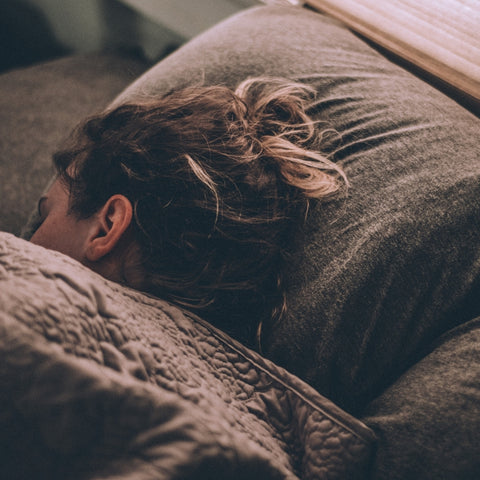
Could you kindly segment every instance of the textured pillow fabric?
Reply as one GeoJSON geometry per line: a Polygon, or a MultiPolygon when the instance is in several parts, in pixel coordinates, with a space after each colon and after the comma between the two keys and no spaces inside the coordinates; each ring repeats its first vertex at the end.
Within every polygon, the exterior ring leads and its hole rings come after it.
{"type": "Polygon", "coordinates": [[[117,94],[146,69],[146,65],[140,61],[111,54],[86,54],[67,57],[24,68],[20,68],[0,74],[0,169],[1,197],[0,230],[19,234],[52,174],[51,156],[63,139],[76,124],[86,116],[103,109],[117,94]]]}
{"type": "Polygon", "coordinates": [[[456,103],[383,57],[347,30],[324,16],[300,8],[260,7],[239,14],[198,37],[148,71],[121,95],[116,102],[132,101],[138,96],[149,96],[192,83],[225,83],[232,86],[248,76],[267,75],[298,79],[314,86],[319,93],[313,114],[338,132],[326,147],[343,166],[352,184],[347,197],[313,208],[304,232],[299,232],[298,246],[291,265],[289,292],[290,313],[276,326],[264,326],[263,349],[267,355],[308,381],[324,394],[352,412],[357,412],[419,358],[430,342],[449,328],[472,318],[479,312],[480,228],[479,146],[480,121],[456,103]]]}
{"type": "Polygon", "coordinates": [[[163,301],[108,281],[67,256],[51,251],[4,233],[0,233],[0,449],[0,479],[88,479],[113,478],[125,480],[234,479],[302,480],[363,478],[368,469],[373,437],[369,429],[292,375],[244,347],[205,322],[163,301]]]}

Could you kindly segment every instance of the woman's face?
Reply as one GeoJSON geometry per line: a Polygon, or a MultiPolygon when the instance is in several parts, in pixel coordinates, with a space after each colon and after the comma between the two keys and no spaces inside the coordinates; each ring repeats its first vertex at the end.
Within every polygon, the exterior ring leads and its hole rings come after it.
{"type": "Polygon", "coordinates": [[[69,202],[69,196],[67,191],[61,182],[57,179],[47,193],[39,201],[38,207],[42,223],[35,233],[31,238],[31,242],[42,246],[46,248],[58,251],[71,257],[81,262],[84,262],[86,241],[91,230],[91,219],[77,219],[74,214],[68,212],[69,202]]]}

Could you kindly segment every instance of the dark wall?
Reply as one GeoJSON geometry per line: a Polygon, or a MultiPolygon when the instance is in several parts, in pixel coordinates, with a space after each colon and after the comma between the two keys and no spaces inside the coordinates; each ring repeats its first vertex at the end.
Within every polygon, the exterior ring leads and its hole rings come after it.
{"type": "Polygon", "coordinates": [[[36,7],[21,0],[1,0],[0,5],[0,71],[8,70],[15,67],[27,65],[60,56],[69,53],[67,49],[56,41],[41,10],[36,7]]]}

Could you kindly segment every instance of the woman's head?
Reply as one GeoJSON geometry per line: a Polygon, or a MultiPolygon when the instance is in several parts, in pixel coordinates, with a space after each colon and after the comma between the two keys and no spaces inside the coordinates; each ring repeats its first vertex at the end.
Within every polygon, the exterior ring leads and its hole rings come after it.
{"type": "MultiPolygon", "coordinates": [[[[115,259],[118,271],[109,277],[201,312],[208,320],[230,331],[236,331],[238,320],[255,323],[262,315],[275,315],[283,308],[282,267],[294,228],[307,212],[310,199],[327,197],[337,192],[342,174],[339,168],[319,154],[316,142],[321,136],[305,112],[312,93],[306,86],[272,80],[252,79],[242,83],[235,92],[225,87],[194,87],[172,92],[164,97],[133,105],[125,105],[89,120],[78,130],[71,146],[53,156],[59,177],[52,193],[57,194],[63,188],[72,228],[84,233],[83,253],[64,251],[94,268],[95,260],[115,259]],[[106,255],[91,255],[90,240],[102,238],[110,249],[106,255]],[[115,226],[115,231],[111,243],[106,242],[115,226]]],[[[40,243],[48,228],[48,218],[32,240],[40,243]]],[[[237,329],[249,331],[246,324],[237,329]]],[[[101,266],[106,272],[114,268],[101,266]]]]}

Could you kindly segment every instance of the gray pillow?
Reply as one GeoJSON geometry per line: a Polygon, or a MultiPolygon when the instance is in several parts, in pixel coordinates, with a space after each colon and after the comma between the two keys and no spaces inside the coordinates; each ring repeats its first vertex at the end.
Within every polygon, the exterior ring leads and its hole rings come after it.
{"type": "Polygon", "coordinates": [[[429,479],[435,480],[440,479],[469,480],[476,479],[480,470],[480,458],[478,451],[480,435],[480,317],[449,331],[433,344],[430,352],[368,406],[362,418],[377,434],[376,457],[371,478],[378,480],[429,479]]]}
{"type": "Polygon", "coordinates": [[[339,132],[326,147],[343,166],[351,182],[348,196],[314,208],[304,231],[300,232],[289,278],[289,314],[276,326],[265,326],[263,333],[264,353],[308,381],[320,391],[351,412],[359,412],[368,401],[379,393],[422,355],[422,350],[435,338],[448,329],[473,317],[480,309],[479,281],[480,255],[479,120],[448,98],[403,69],[393,64],[335,21],[302,8],[261,7],[241,13],[201,35],[144,74],[117,99],[116,104],[142,96],[149,96],[192,83],[235,85],[247,76],[268,75],[299,79],[314,86],[319,93],[314,115],[339,132]]]}
{"type": "Polygon", "coordinates": [[[336,22],[306,9],[290,7],[260,7],[242,12],[194,39],[144,74],[116,99],[115,104],[161,93],[192,83],[235,85],[247,76],[268,75],[299,79],[316,87],[319,96],[313,115],[328,122],[338,133],[327,147],[344,167],[351,183],[348,197],[313,208],[305,231],[300,232],[290,274],[289,314],[276,326],[264,326],[263,347],[265,354],[308,381],[320,391],[351,412],[357,412],[419,358],[432,340],[448,329],[473,317],[479,309],[479,173],[478,150],[479,120],[442,94],[386,59],[336,22]]]}

